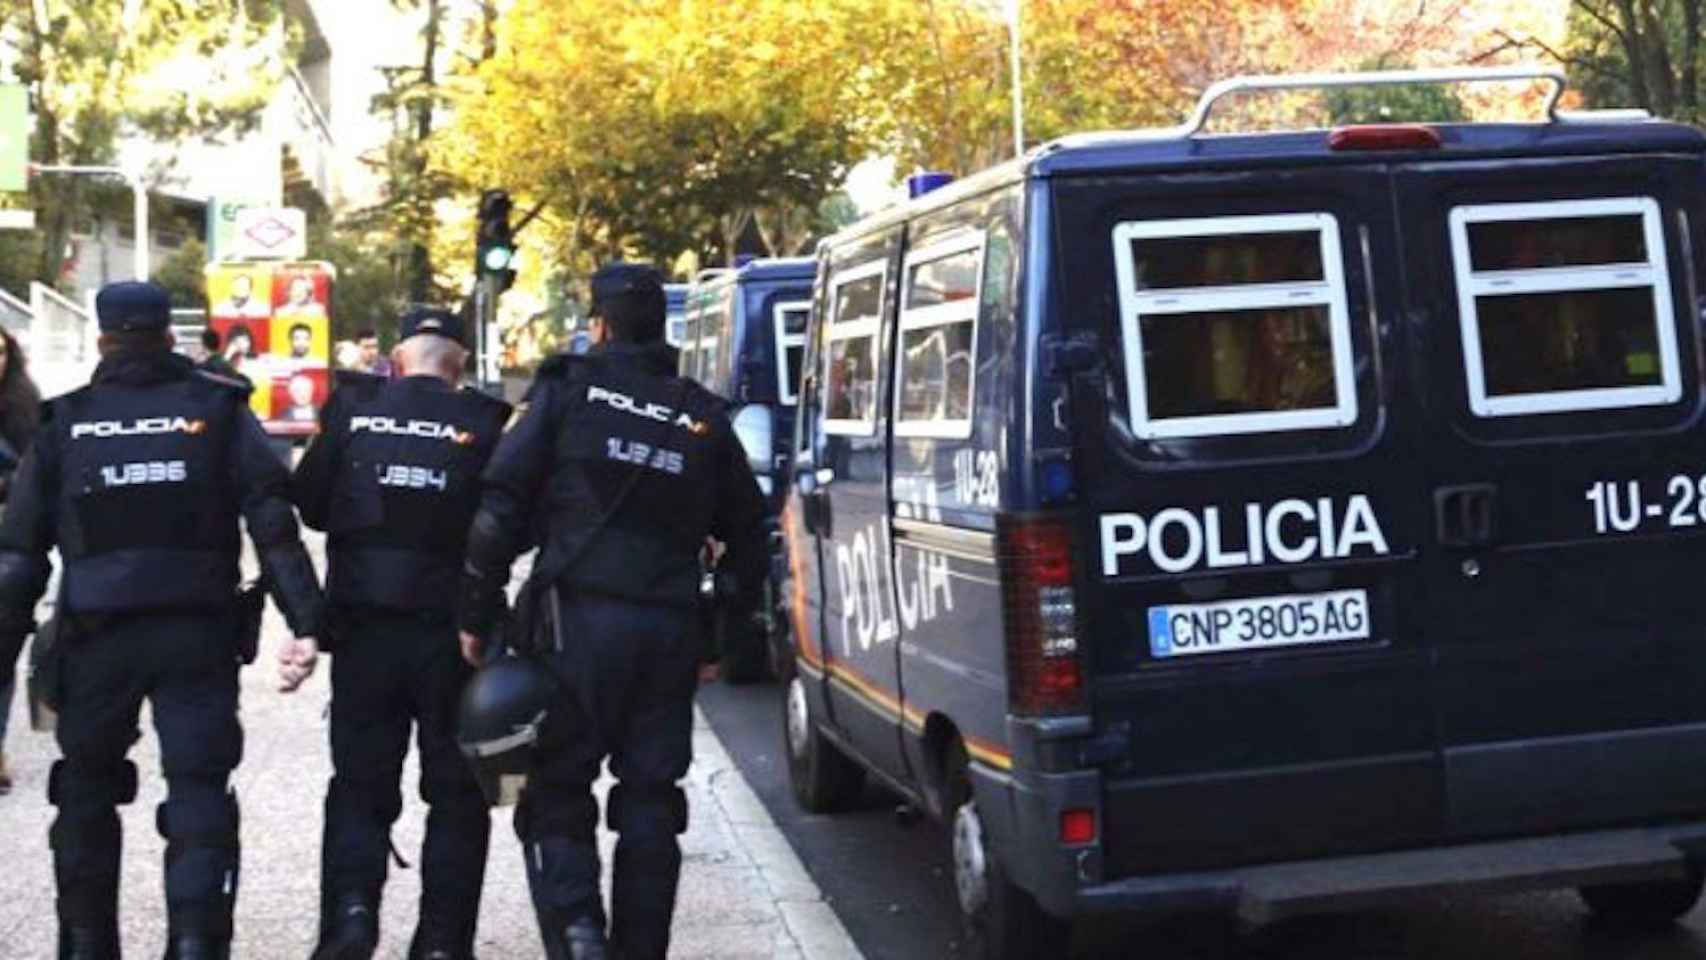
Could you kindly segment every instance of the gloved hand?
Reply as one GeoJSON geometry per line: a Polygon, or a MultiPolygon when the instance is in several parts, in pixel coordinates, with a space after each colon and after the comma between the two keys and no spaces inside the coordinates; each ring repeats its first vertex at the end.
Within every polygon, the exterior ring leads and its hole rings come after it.
{"type": "Polygon", "coordinates": [[[288,694],[296,690],[313,675],[317,664],[318,646],[314,637],[298,637],[284,645],[279,652],[279,660],[280,692],[288,694]]]}

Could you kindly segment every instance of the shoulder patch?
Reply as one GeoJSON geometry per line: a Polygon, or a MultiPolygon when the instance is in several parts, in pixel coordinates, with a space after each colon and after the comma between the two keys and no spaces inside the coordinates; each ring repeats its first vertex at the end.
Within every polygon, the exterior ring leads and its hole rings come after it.
{"type": "Polygon", "coordinates": [[[340,370],[333,373],[332,396],[344,390],[349,390],[363,399],[370,399],[376,396],[389,382],[388,378],[359,371],[340,370]]]}
{"type": "Polygon", "coordinates": [[[248,381],[232,377],[198,368],[192,374],[198,381],[214,385],[237,393],[246,398],[253,392],[253,385],[248,381]]]}

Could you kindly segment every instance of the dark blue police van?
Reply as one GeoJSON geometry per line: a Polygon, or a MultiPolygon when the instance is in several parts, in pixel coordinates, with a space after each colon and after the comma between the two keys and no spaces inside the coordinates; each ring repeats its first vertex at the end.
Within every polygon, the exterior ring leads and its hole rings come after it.
{"type": "Polygon", "coordinates": [[[1621,112],[1549,115],[1540,123],[1369,126],[1212,137],[1200,131],[1216,99],[1230,92],[1299,86],[1484,79],[1564,79],[1533,70],[1231,80],[1212,89],[1182,128],[1072,137],[856,225],[822,244],[785,525],[796,654],[782,717],[794,793],[807,810],[830,810],[869,776],[949,824],[958,898],[979,957],[1054,956],[1074,915],[1218,910],[1255,922],[1432,889],[1578,887],[1591,910],[1627,921],[1669,921],[1696,903],[1706,842],[1706,407],[1702,386],[1706,135],[1621,112]]]}
{"type": "MultiPolygon", "coordinates": [[[[708,272],[687,294],[679,369],[728,401],[734,428],[747,451],[758,484],[776,512],[780,510],[791,443],[804,341],[816,266],[812,258],[752,260],[736,270],[708,272]]],[[[716,626],[722,636],[726,678],[735,683],[754,682],[773,672],[787,638],[785,622],[774,586],[783,573],[779,536],[772,579],[767,583],[766,600],[752,621],[736,623],[721,618],[716,626]]]]}

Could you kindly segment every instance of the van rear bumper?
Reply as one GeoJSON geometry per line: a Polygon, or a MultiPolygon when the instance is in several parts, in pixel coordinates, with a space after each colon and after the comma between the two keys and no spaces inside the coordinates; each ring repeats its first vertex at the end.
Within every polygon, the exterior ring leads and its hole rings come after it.
{"type": "Polygon", "coordinates": [[[1294,916],[1362,907],[1394,899],[1451,890],[1504,893],[1526,890],[1682,878],[1690,862],[1706,863],[1706,820],[1672,825],[1606,830],[1193,872],[1129,878],[1079,889],[1073,899],[1073,913],[1162,914],[1204,910],[1228,913],[1254,925],[1294,916]]]}

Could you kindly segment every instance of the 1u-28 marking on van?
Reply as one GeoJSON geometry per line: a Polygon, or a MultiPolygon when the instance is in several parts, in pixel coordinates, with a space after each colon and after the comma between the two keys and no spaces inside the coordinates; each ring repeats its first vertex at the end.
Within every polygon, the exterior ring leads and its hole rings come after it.
{"type": "Polygon", "coordinates": [[[1671,529],[1686,528],[1706,524],[1706,476],[1676,475],[1669,477],[1664,484],[1664,497],[1646,497],[1641,481],[1596,481],[1588,486],[1583,498],[1593,507],[1594,533],[1601,535],[1633,532],[1655,520],[1656,525],[1671,529]]]}

